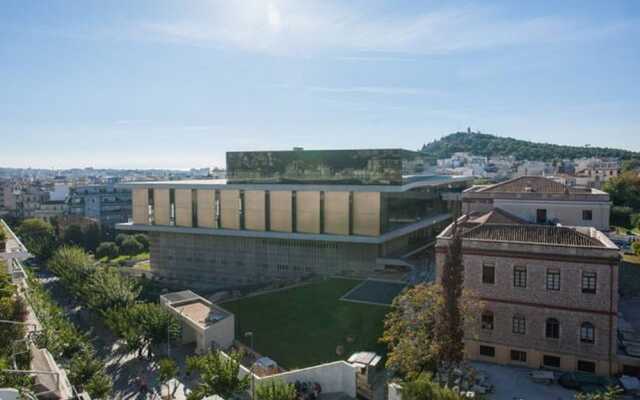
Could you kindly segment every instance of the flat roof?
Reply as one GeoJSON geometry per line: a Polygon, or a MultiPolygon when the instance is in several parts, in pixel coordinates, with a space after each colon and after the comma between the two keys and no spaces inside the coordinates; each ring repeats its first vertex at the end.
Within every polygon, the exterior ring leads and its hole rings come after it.
{"type": "Polygon", "coordinates": [[[211,189],[265,190],[320,191],[345,191],[368,192],[402,192],[420,187],[437,186],[467,182],[473,179],[469,177],[459,177],[443,175],[408,175],[403,177],[403,185],[378,185],[356,184],[332,184],[298,183],[227,183],[226,179],[179,180],[163,181],[148,181],[120,183],[115,187],[128,189],[141,188],[211,189]]]}
{"type": "Polygon", "coordinates": [[[206,328],[225,318],[229,317],[231,313],[213,304],[190,290],[182,291],[164,294],[159,297],[167,301],[167,305],[173,309],[182,316],[187,318],[201,327],[206,328]]]}

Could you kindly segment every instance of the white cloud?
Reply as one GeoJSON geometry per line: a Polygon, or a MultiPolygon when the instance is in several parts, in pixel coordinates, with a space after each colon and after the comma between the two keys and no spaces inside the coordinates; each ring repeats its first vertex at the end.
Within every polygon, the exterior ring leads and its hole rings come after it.
{"type": "Polygon", "coordinates": [[[505,17],[496,10],[488,8],[470,7],[449,8],[427,11],[410,15],[399,15],[383,9],[373,10],[369,1],[359,8],[325,0],[319,1],[273,0],[269,1],[253,0],[232,1],[224,0],[211,0],[189,14],[167,22],[149,22],[142,25],[143,32],[165,39],[218,46],[240,48],[248,51],[284,54],[331,50],[346,51],[428,54],[443,54],[459,51],[482,49],[524,43],[546,42],[578,39],[609,32],[610,27],[592,25],[572,19],[554,16],[519,18],[505,17]]]}

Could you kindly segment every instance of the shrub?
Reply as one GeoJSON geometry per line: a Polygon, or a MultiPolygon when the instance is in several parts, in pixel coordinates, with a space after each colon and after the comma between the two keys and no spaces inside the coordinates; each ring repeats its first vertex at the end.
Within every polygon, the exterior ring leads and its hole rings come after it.
{"type": "Polygon", "coordinates": [[[122,246],[122,244],[126,239],[130,237],[131,236],[123,233],[121,233],[117,235],[116,234],[115,241],[118,246],[122,246]]]}
{"type": "Polygon", "coordinates": [[[640,241],[634,241],[631,246],[632,249],[635,255],[640,256],[640,241]]]}
{"type": "Polygon", "coordinates": [[[111,259],[118,257],[120,250],[116,243],[112,242],[103,242],[97,247],[96,252],[96,257],[99,259],[106,257],[106,258],[111,259]]]}
{"type": "Polygon", "coordinates": [[[131,256],[141,253],[144,249],[143,245],[139,242],[133,237],[127,237],[120,246],[120,249],[123,254],[131,256]]]}
{"type": "Polygon", "coordinates": [[[143,251],[147,252],[149,249],[150,244],[147,235],[143,234],[137,234],[133,236],[139,243],[143,245],[143,251]]]}

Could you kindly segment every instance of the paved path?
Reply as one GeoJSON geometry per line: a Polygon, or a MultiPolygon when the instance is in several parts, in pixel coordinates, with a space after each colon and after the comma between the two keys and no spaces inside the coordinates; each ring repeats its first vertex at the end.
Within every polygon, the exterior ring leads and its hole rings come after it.
{"type": "MultiPolygon", "coordinates": [[[[105,360],[106,370],[113,381],[114,386],[113,399],[119,400],[134,399],[160,399],[160,391],[166,394],[166,386],[161,387],[157,377],[157,366],[153,360],[139,359],[132,353],[127,354],[122,343],[114,336],[104,324],[101,318],[83,308],[70,296],[57,277],[44,269],[35,269],[38,279],[49,292],[55,302],[63,308],[65,313],[80,331],[87,334],[94,346],[99,356],[105,360]],[[147,382],[150,392],[145,394],[140,392],[137,377],[147,382]]],[[[171,349],[171,355],[179,365],[181,371],[185,371],[185,360],[187,355],[193,354],[194,347],[189,345],[171,349]]],[[[177,383],[178,387],[175,391],[175,400],[185,400],[185,387],[180,381],[188,381],[184,375],[171,384],[172,389],[177,383]]],[[[187,387],[191,386],[194,382],[188,382],[187,387]]],[[[164,346],[160,351],[166,354],[164,346]]]]}

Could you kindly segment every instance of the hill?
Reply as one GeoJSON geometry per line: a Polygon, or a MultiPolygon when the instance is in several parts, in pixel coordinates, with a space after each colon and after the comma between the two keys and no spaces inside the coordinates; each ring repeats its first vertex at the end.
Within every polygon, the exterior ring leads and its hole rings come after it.
{"type": "Polygon", "coordinates": [[[586,157],[618,157],[622,159],[640,158],[640,153],[631,151],[611,148],[560,145],[545,143],[539,143],[506,137],[501,137],[488,134],[469,132],[456,132],[423,146],[422,152],[435,159],[447,158],[456,152],[469,152],[475,155],[488,156],[513,156],[518,160],[536,160],[551,161],[555,159],[570,159],[586,157]]]}

